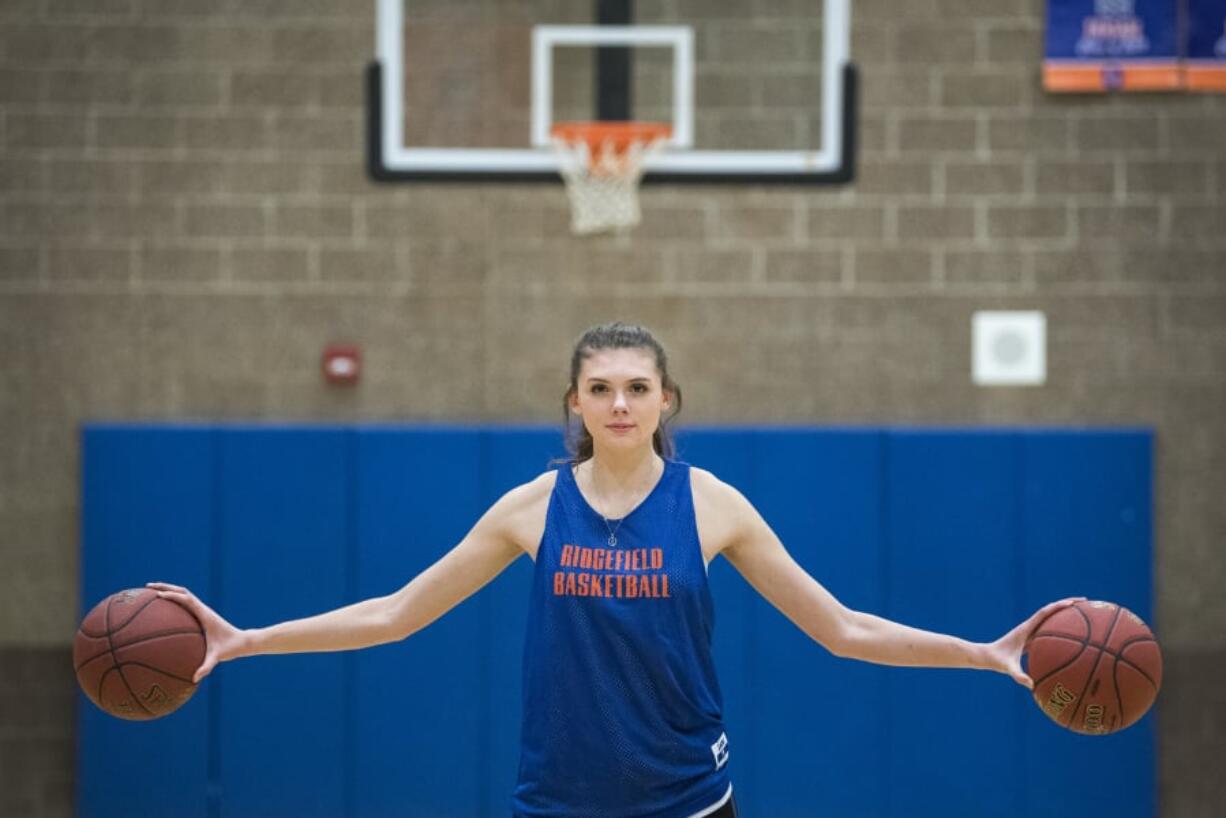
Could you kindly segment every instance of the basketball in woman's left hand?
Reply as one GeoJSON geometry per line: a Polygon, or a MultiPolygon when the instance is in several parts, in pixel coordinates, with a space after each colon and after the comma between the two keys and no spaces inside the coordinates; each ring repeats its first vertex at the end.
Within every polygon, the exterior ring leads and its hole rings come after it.
{"type": "Polygon", "coordinates": [[[1153,704],[1162,682],[1162,658],[1159,646],[1151,631],[1139,617],[1114,603],[1098,601],[1081,601],[1053,613],[1041,622],[1026,642],[1027,671],[1034,682],[1033,695],[1040,708],[1059,725],[1082,734],[1101,735],[1124,729],[1139,720],[1153,704]]]}

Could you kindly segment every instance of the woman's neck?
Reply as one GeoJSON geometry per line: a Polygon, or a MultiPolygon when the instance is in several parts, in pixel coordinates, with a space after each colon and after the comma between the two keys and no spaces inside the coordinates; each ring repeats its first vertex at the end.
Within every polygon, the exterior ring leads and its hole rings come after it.
{"type": "Polygon", "coordinates": [[[662,471],[663,461],[652,448],[643,450],[612,452],[594,452],[593,457],[586,462],[588,481],[594,484],[598,492],[611,496],[628,493],[634,494],[653,484],[658,474],[662,471]]]}

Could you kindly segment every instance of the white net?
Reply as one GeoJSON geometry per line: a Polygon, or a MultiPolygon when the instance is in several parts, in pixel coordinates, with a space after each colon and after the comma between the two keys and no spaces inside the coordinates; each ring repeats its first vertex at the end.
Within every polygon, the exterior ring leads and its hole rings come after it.
{"type": "Polygon", "coordinates": [[[576,236],[608,231],[624,231],[640,223],[641,217],[638,194],[645,158],[663,144],[664,135],[631,141],[625,148],[607,141],[594,150],[585,138],[562,139],[555,136],[553,143],[560,160],[560,171],[566,185],[572,213],[571,230],[576,236]]]}

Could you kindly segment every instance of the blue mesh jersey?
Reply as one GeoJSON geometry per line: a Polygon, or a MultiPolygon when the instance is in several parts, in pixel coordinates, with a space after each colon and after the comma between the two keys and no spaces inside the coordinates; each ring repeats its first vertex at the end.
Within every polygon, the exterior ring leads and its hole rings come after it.
{"type": "Polygon", "coordinates": [[[579,492],[570,465],[559,469],[536,559],[524,652],[524,699],[521,764],[512,803],[516,818],[688,818],[712,811],[731,795],[728,743],[723,726],[722,702],[711,651],[715,611],[696,527],[688,464],[666,460],[663,474],[646,499],[620,522],[610,519],[618,543],[611,547],[606,523],[579,492]]]}

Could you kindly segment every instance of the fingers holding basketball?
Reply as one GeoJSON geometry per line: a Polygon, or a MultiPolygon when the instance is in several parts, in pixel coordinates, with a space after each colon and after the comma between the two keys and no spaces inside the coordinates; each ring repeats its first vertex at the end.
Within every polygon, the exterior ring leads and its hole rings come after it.
{"type": "Polygon", "coordinates": [[[206,651],[203,661],[193,676],[193,682],[197,683],[208,675],[218,663],[237,656],[241,645],[241,631],[228,622],[186,588],[168,583],[151,582],[146,587],[156,592],[160,598],[172,600],[190,611],[200,622],[204,630],[206,639],[206,651]]]}
{"type": "Polygon", "coordinates": [[[1042,607],[1026,620],[989,646],[988,654],[991,669],[1004,673],[1029,690],[1033,689],[1033,681],[1023,668],[1021,662],[1021,657],[1025,653],[1030,636],[1041,623],[1057,612],[1084,600],[1084,597],[1070,597],[1050,603],[1042,607]]]}
{"type": "Polygon", "coordinates": [[[1008,642],[1011,648],[1017,648],[1019,660],[1021,655],[1025,652],[1027,641],[1040,624],[1059,611],[1068,608],[1085,599],[1085,597],[1070,597],[1049,603],[1038,610],[1004,637],[1008,642]]]}
{"type": "Polygon", "coordinates": [[[151,582],[146,584],[146,587],[155,591],[170,591],[191,594],[186,587],[162,582],[151,582]]]}
{"type": "Polygon", "coordinates": [[[219,660],[218,651],[213,642],[209,642],[204,660],[193,676],[193,683],[198,683],[209,674],[217,664],[219,660]]]}
{"type": "Polygon", "coordinates": [[[159,597],[172,600],[191,610],[193,614],[202,620],[210,616],[220,618],[206,605],[202,602],[189,590],[185,587],[163,582],[152,582],[145,584],[147,588],[156,592],[159,597]]]}
{"type": "Polygon", "coordinates": [[[1067,598],[1050,603],[1042,607],[1023,624],[1024,632],[1027,639],[1038,626],[1049,617],[1059,611],[1072,606],[1078,602],[1086,601],[1086,597],[1080,597],[1067,598]]]}

